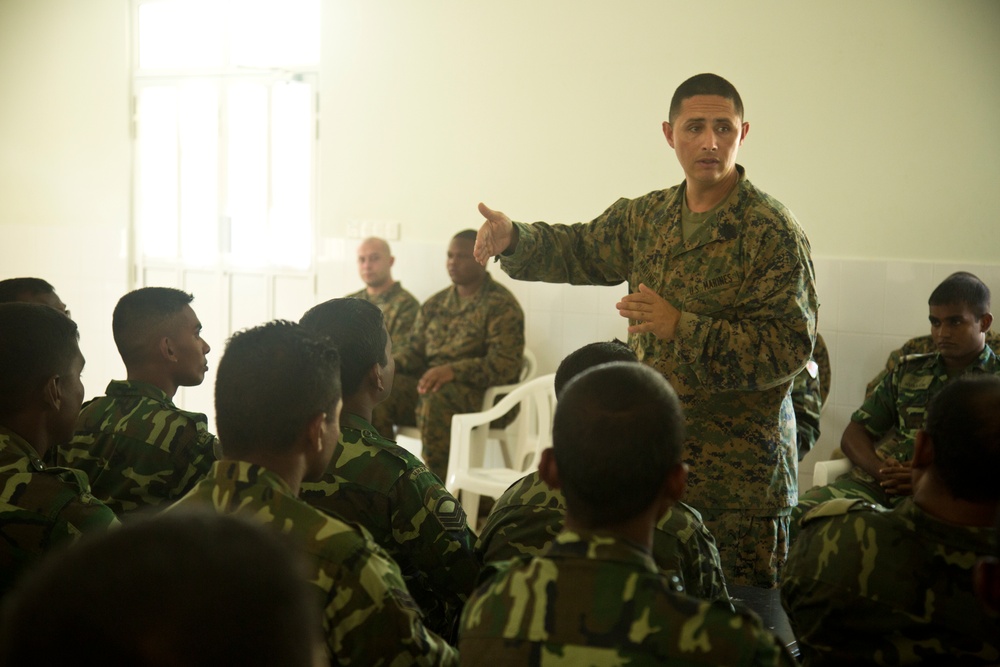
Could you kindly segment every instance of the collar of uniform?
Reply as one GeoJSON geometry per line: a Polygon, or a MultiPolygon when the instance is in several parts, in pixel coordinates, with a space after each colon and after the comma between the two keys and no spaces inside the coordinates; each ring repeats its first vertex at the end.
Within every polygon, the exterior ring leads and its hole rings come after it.
{"type": "Polygon", "coordinates": [[[229,459],[223,459],[214,463],[209,473],[209,478],[257,484],[265,486],[290,496],[295,496],[290,486],[276,473],[260,465],[245,461],[229,459]]]}
{"type": "Polygon", "coordinates": [[[459,297],[457,285],[452,284],[448,289],[448,300],[459,304],[479,300],[488,290],[492,289],[493,279],[488,271],[485,275],[483,283],[478,291],[470,297],[464,298],[459,297]]]}
{"type": "Polygon", "coordinates": [[[998,370],[1000,367],[1000,363],[997,358],[995,353],[987,343],[984,348],[972,365],[972,366],[976,366],[983,370],[994,371],[998,370]]]}
{"type": "Polygon", "coordinates": [[[705,222],[702,229],[685,243],[683,236],[681,217],[686,195],[686,181],[676,188],[672,200],[668,201],[664,213],[664,224],[659,227],[673,237],[670,247],[674,249],[674,255],[717,241],[731,240],[738,237],[742,231],[740,222],[743,217],[743,212],[747,199],[747,191],[750,185],[744,167],[737,164],[738,179],[736,184],[723,202],[716,207],[714,216],[705,222]]]}
{"type": "Polygon", "coordinates": [[[583,558],[595,560],[621,562],[635,565],[655,573],[659,571],[649,552],[639,545],[623,539],[606,531],[576,531],[564,528],[541,556],[550,558],[567,557],[583,558]]]}
{"type": "Polygon", "coordinates": [[[18,434],[5,427],[0,426],[0,451],[7,450],[17,450],[20,456],[26,457],[31,468],[35,472],[43,472],[48,468],[41,459],[34,447],[18,434]]]}
{"type": "Polygon", "coordinates": [[[382,443],[391,443],[394,442],[384,437],[367,421],[358,415],[351,413],[344,413],[341,418],[341,431],[350,429],[359,432],[362,438],[369,441],[374,441],[382,443]]]}
{"type": "Polygon", "coordinates": [[[943,521],[934,517],[918,506],[912,497],[907,497],[895,508],[890,513],[899,517],[923,540],[928,543],[942,545],[958,550],[986,554],[992,552],[991,537],[996,531],[991,527],[963,526],[943,521]]]}
{"type": "Polygon", "coordinates": [[[110,397],[145,397],[166,404],[172,408],[176,408],[170,397],[161,389],[156,386],[145,382],[137,381],[117,381],[113,380],[108,385],[106,391],[106,395],[110,397]]]}

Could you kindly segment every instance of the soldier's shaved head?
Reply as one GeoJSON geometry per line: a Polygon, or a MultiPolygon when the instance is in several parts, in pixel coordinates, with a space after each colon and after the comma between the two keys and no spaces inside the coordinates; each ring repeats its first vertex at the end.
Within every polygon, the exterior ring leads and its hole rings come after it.
{"type": "Polygon", "coordinates": [[[669,120],[672,124],[680,112],[682,103],[687,99],[695,96],[704,95],[720,96],[732,102],[737,116],[742,120],[744,116],[744,110],[741,98],[737,90],[730,82],[718,75],[709,73],[703,73],[691,77],[678,86],[672,98],[669,113],[669,120]]]}
{"type": "Polygon", "coordinates": [[[382,311],[375,305],[362,299],[352,298],[337,298],[318,304],[305,313],[300,322],[307,329],[327,337],[337,346],[341,359],[341,381],[344,394],[351,395],[358,391],[365,375],[375,363],[384,368],[389,360],[386,351],[388,336],[382,311]]]}
{"type": "Polygon", "coordinates": [[[20,277],[0,281],[0,303],[17,302],[38,303],[46,305],[67,315],[70,314],[66,306],[57,295],[53,286],[43,279],[32,277],[20,277]]]}
{"type": "Polygon", "coordinates": [[[144,287],[128,293],[119,300],[113,312],[112,330],[115,343],[126,366],[144,359],[160,337],[170,334],[171,319],[192,302],[194,296],[178,289],[163,287],[144,287]]]}
{"type": "Polygon", "coordinates": [[[987,285],[974,274],[962,271],[953,273],[940,283],[931,294],[927,304],[931,306],[964,304],[969,307],[973,314],[980,317],[989,312],[991,307],[991,294],[987,285]]]}
{"type": "Polygon", "coordinates": [[[646,510],[656,501],[670,470],[681,463],[684,432],[684,418],[677,395],[663,376],[644,365],[630,362],[614,362],[597,366],[578,375],[565,386],[557,404],[553,428],[553,448],[558,474],[569,512],[591,526],[610,526],[624,522],[646,510]]]}
{"type": "Polygon", "coordinates": [[[610,341],[602,341],[588,344],[576,350],[565,357],[557,369],[554,380],[554,386],[557,396],[561,395],[562,390],[568,382],[583,371],[598,365],[617,361],[628,362],[638,362],[635,352],[625,343],[617,339],[610,341]]]}

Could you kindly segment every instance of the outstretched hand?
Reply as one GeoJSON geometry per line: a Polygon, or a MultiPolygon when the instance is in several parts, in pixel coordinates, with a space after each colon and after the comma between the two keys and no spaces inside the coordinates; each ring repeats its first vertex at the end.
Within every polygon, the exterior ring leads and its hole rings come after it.
{"type": "Polygon", "coordinates": [[[628,327],[628,333],[652,333],[658,338],[666,340],[672,340],[676,332],[676,328],[680,318],[680,311],[666,300],[644,284],[640,284],[638,292],[626,295],[616,306],[621,316],[639,322],[628,327]]]}
{"type": "Polygon", "coordinates": [[[514,237],[513,224],[510,218],[501,212],[490,209],[480,202],[478,206],[479,211],[486,219],[479,230],[474,248],[474,256],[479,263],[485,266],[491,257],[501,254],[511,246],[514,237]]]}

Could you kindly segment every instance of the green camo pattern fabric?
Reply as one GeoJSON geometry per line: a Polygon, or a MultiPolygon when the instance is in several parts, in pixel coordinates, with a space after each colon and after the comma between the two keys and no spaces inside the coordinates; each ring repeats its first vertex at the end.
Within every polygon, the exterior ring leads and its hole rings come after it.
{"type": "Polygon", "coordinates": [[[301,497],[311,505],[351,523],[361,524],[398,564],[411,594],[424,611],[428,627],[446,637],[453,636],[461,609],[475,585],[480,567],[471,547],[476,537],[469,528],[464,510],[439,479],[411,453],[379,435],[370,424],[357,415],[347,414],[341,417],[341,432],[336,451],[322,481],[302,484],[301,497]]]}
{"type": "Polygon", "coordinates": [[[366,288],[346,296],[366,300],[378,306],[383,313],[387,330],[394,345],[401,345],[406,341],[413,327],[420,305],[418,300],[397,281],[384,293],[377,295],[369,295],[366,288]]]}
{"type": "Polygon", "coordinates": [[[78,470],[46,466],[32,446],[13,431],[0,426],[0,597],[10,588],[22,570],[54,546],[75,541],[83,532],[104,530],[119,523],[113,512],[90,493],[86,476],[78,470]]]}
{"type": "MultiPolygon", "coordinates": [[[[930,334],[909,339],[904,345],[890,353],[885,366],[868,384],[866,388],[866,398],[870,396],[875,389],[882,381],[899,363],[902,358],[913,355],[934,353],[938,350],[930,334]]],[[[1000,331],[991,330],[986,333],[985,344],[995,350],[1000,349],[1000,331]]]]}
{"type": "Polygon", "coordinates": [[[90,481],[92,493],[106,504],[119,516],[148,507],[155,507],[177,500],[203,478],[216,459],[217,438],[208,431],[206,415],[179,410],[161,389],[143,382],[111,381],[104,397],[95,398],[84,405],[77,422],[74,435],[67,445],[59,447],[58,460],[61,465],[85,471],[90,481]]]}
{"type": "Polygon", "coordinates": [[[408,592],[396,564],[364,531],[317,510],[294,496],[287,484],[276,474],[260,466],[241,461],[222,460],[215,464],[207,477],[172,507],[210,506],[220,513],[248,516],[291,536],[301,545],[316,567],[314,585],[322,605],[323,626],[327,636],[327,646],[335,664],[363,666],[374,665],[457,665],[456,649],[424,627],[420,610],[408,592]]]}
{"type": "Polygon", "coordinates": [[[616,285],[626,280],[632,293],[642,282],[682,311],[674,341],[663,341],[650,334],[629,334],[629,343],[640,359],[668,378],[684,406],[687,426],[686,459],[691,465],[686,501],[699,509],[736,509],[765,517],[787,513],[797,500],[797,457],[793,447],[795,423],[789,392],[792,380],[804,367],[812,352],[818,304],[808,241],[792,214],[779,202],[753,186],[739,165],[740,182],[718,211],[714,221],[684,242],[680,216],[686,188],[682,185],[633,199],[620,199],[592,222],[564,225],[516,223],[520,239],[513,254],[501,257],[502,268],[513,278],[577,284],[616,285]]]}
{"type": "Polygon", "coordinates": [[[493,564],[496,574],[475,591],[463,614],[459,646],[462,665],[637,665],[795,665],[794,660],[751,612],[733,612],[722,603],[701,601],[672,591],[645,550],[603,533],[581,533],[565,530],[541,556],[493,564]]]}
{"type": "MultiPolygon", "coordinates": [[[[540,555],[563,529],[566,509],[562,492],[549,487],[535,471],[515,483],[497,500],[488,517],[476,544],[476,552],[483,563],[540,555]]],[[[654,532],[652,557],[661,573],[668,577],[676,575],[684,592],[693,597],[709,600],[730,600],[715,539],[702,522],[698,512],[684,503],[678,503],[659,521],[654,532]]]]}
{"type": "Polygon", "coordinates": [[[996,553],[996,529],[959,526],[934,519],[908,498],[890,511],[856,499],[835,500],[815,507],[804,517],[802,530],[791,548],[780,593],[800,648],[804,665],[993,665],[1000,662],[1000,616],[984,612],[972,589],[972,568],[978,557],[996,553]]]}

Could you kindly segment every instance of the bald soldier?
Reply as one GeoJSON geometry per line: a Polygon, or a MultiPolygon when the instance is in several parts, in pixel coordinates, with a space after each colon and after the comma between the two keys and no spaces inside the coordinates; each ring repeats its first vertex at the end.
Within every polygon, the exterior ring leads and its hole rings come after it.
{"type": "Polygon", "coordinates": [[[420,306],[419,301],[409,292],[403,288],[401,282],[394,280],[391,271],[396,259],[391,253],[389,244],[383,239],[376,237],[371,237],[362,241],[357,250],[357,256],[359,275],[365,284],[366,288],[346,296],[366,300],[378,306],[384,315],[387,328],[395,346],[402,345],[412,329],[420,306]]]}

